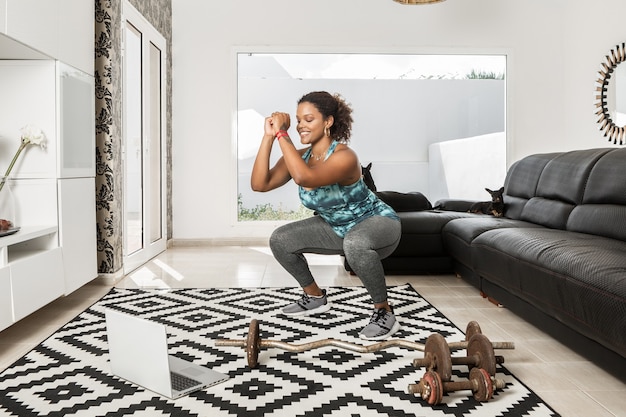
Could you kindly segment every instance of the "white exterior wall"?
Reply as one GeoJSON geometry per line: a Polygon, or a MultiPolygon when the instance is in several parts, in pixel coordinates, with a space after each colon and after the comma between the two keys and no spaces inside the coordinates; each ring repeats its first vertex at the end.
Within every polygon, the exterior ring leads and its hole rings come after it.
{"type": "MultiPolygon", "coordinates": [[[[626,39],[622,21],[626,6],[624,0],[524,0],[451,0],[435,5],[404,6],[391,0],[322,0],[307,4],[285,0],[218,2],[200,0],[173,0],[173,238],[210,240],[217,242],[268,236],[275,224],[236,224],[237,152],[234,135],[236,103],[236,72],[234,52],[240,46],[266,47],[269,52],[342,52],[479,53],[508,54],[507,165],[529,154],[535,153],[609,146],[597,128],[594,108],[595,82],[600,65],[609,50],[626,39]]],[[[382,120],[380,124],[392,124],[391,120],[382,120]]]]}

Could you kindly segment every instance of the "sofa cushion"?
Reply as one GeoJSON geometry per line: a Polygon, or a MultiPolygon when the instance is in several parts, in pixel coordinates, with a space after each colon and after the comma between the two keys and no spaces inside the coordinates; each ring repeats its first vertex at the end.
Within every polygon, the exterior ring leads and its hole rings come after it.
{"type": "Polygon", "coordinates": [[[584,335],[593,339],[626,357],[626,249],[626,242],[593,235],[543,228],[507,228],[484,232],[472,242],[472,259],[477,273],[485,279],[510,292],[584,335]]]}
{"type": "Polygon", "coordinates": [[[446,211],[434,210],[426,210],[428,211],[410,212],[399,212],[398,215],[400,218],[402,225],[402,233],[417,234],[436,234],[440,235],[443,228],[449,221],[460,218],[474,217],[478,215],[465,212],[446,211]]]}
{"type": "Polygon", "coordinates": [[[573,206],[581,203],[586,188],[587,180],[594,164],[612,149],[604,148],[568,152],[531,155],[514,163],[508,171],[504,186],[505,190],[504,196],[505,216],[511,219],[518,219],[541,224],[550,227],[564,228],[567,223],[567,217],[572,210],[573,206]],[[541,198],[532,204],[528,208],[529,202],[534,198],[541,198]]]}
{"type": "Polygon", "coordinates": [[[539,154],[528,156],[521,160],[516,161],[509,169],[505,181],[505,192],[503,198],[505,206],[504,216],[513,219],[520,219],[521,214],[524,207],[528,200],[536,195],[537,184],[540,176],[545,166],[553,158],[561,153],[552,153],[550,154],[539,154]]]}
{"type": "Polygon", "coordinates": [[[568,218],[575,206],[566,202],[539,197],[534,197],[529,200],[524,207],[520,216],[521,220],[542,225],[550,228],[565,229],[568,218]]]}
{"type": "Polygon", "coordinates": [[[626,186],[623,179],[626,162],[626,148],[614,149],[610,152],[603,155],[594,166],[589,175],[584,192],[582,204],[607,204],[626,205],[626,186]]]}
{"type": "Polygon", "coordinates": [[[594,164],[605,154],[610,151],[606,149],[590,149],[586,150],[567,152],[555,157],[546,165],[541,173],[537,186],[536,195],[543,198],[561,201],[571,204],[581,204],[583,195],[588,178],[594,164]]]}
{"type": "Polygon", "coordinates": [[[626,206],[606,204],[585,204],[574,208],[569,218],[567,224],[567,230],[584,233],[598,235],[623,241],[626,241],[626,206]]]}
{"type": "Polygon", "coordinates": [[[541,227],[540,225],[512,219],[508,219],[503,217],[499,218],[488,216],[477,216],[472,218],[455,219],[450,221],[443,227],[442,234],[444,248],[454,259],[470,268],[473,268],[472,256],[470,246],[472,242],[476,237],[489,230],[504,228],[527,227],[541,227]]]}
{"type": "Polygon", "coordinates": [[[520,219],[524,207],[529,200],[525,198],[510,195],[505,192],[503,197],[504,207],[504,216],[511,219],[520,219]]]}
{"type": "Polygon", "coordinates": [[[626,241],[626,197],[626,185],[622,179],[623,173],[623,168],[626,164],[626,149],[613,149],[609,152],[602,155],[593,167],[589,175],[582,200],[582,204],[574,208],[568,219],[567,230],[599,235],[626,241]]]}
{"type": "Polygon", "coordinates": [[[439,199],[435,204],[434,209],[438,210],[449,211],[465,212],[469,212],[470,208],[478,201],[476,200],[472,200],[450,199],[439,199]]]}
{"type": "Polygon", "coordinates": [[[489,216],[478,216],[473,218],[453,219],[444,226],[443,231],[445,240],[446,236],[453,235],[461,239],[468,244],[469,244],[478,236],[484,232],[495,229],[505,228],[526,227],[538,228],[540,225],[513,219],[503,218],[498,218],[489,216]]]}
{"type": "Polygon", "coordinates": [[[517,197],[528,200],[536,195],[537,184],[544,168],[555,156],[560,155],[560,153],[552,153],[548,154],[538,154],[529,156],[516,162],[510,167],[505,180],[505,191],[507,195],[517,197]]]}

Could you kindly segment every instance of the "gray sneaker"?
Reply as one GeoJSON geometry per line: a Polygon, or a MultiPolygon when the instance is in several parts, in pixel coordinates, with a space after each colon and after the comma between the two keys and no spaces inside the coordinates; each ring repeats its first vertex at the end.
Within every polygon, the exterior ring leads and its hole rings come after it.
{"type": "Polygon", "coordinates": [[[304,292],[300,300],[288,305],[281,310],[283,314],[294,316],[306,315],[310,315],[325,312],[330,309],[330,305],[327,300],[326,290],[323,290],[323,295],[319,297],[311,296],[305,293],[304,292]]]}
{"type": "Polygon", "coordinates": [[[390,312],[383,308],[374,311],[369,324],[362,329],[359,334],[361,339],[372,340],[383,340],[395,333],[400,329],[400,324],[396,319],[392,311],[390,312]]]}

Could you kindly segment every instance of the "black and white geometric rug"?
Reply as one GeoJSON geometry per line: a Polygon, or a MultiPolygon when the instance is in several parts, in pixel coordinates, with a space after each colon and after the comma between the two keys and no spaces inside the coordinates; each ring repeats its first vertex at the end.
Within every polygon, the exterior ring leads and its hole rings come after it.
{"type": "MultiPolygon", "coordinates": [[[[372,353],[361,354],[329,346],[301,353],[294,353],[278,349],[261,350],[257,369],[249,369],[244,349],[234,347],[215,347],[215,339],[245,339],[252,318],[260,321],[260,338],[299,344],[322,339],[333,338],[359,344],[371,343],[358,339],[358,332],[368,321],[371,314],[370,298],[363,287],[330,287],[327,292],[333,307],[329,312],[309,317],[289,317],[279,313],[279,308],[300,296],[300,288],[261,288],[153,290],[115,289],[63,327],[56,333],[0,374],[0,416],[237,416],[378,416],[559,416],[553,410],[502,366],[498,366],[497,378],[506,380],[506,388],[497,391],[489,402],[481,403],[473,399],[470,390],[445,394],[442,405],[430,406],[418,396],[407,393],[407,385],[418,382],[425,370],[412,366],[413,359],[423,356],[423,352],[395,347],[372,353]],[[105,306],[166,324],[168,331],[170,353],[229,375],[229,380],[179,399],[170,400],[115,377],[110,373],[104,314],[105,306]]],[[[403,329],[392,337],[422,343],[434,332],[442,334],[448,342],[464,340],[464,334],[408,285],[389,287],[389,296],[403,329]]],[[[453,366],[453,380],[468,379],[467,366],[453,366]]]]}

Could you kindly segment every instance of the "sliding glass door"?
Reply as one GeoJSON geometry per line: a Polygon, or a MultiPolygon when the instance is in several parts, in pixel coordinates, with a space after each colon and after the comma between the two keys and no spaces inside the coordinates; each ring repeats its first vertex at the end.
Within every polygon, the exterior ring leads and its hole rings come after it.
{"type": "Polygon", "coordinates": [[[166,59],[165,40],[128,2],[124,2],[123,91],[123,142],[122,146],[124,174],[124,272],[128,273],[166,249],[165,192],[165,79],[166,59]]]}

